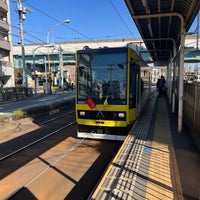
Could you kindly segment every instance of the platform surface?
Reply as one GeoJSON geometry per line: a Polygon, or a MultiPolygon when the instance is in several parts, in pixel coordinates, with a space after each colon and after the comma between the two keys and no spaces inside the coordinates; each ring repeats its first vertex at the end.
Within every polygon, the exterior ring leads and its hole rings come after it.
{"type": "MultiPolygon", "coordinates": [[[[200,199],[200,186],[199,181],[200,175],[199,170],[200,162],[199,153],[192,142],[188,140],[188,144],[183,147],[189,146],[193,146],[193,151],[183,163],[184,152],[180,153],[179,151],[180,144],[184,143],[187,139],[188,135],[178,133],[174,125],[176,118],[169,113],[169,106],[167,102],[167,98],[161,98],[154,94],[150,100],[144,112],[131,131],[124,142],[121,148],[115,157],[111,162],[91,198],[96,200],[109,199],[133,200],[146,199],[150,200],[155,199],[169,200],[176,199],[200,199]],[[187,162],[193,162],[193,172],[190,172],[190,181],[183,178],[184,174],[183,168],[187,168],[187,162]],[[187,181],[193,184],[193,189],[188,190],[187,185],[187,181]]],[[[187,178],[189,174],[186,174],[187,178]]]]}

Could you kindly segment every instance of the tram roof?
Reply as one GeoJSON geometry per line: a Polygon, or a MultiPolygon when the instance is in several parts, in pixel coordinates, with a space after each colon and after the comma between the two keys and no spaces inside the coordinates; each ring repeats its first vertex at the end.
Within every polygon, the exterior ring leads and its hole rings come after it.
{"type": "Polygon", "coordinates": [[[180,47],[181,31],[181,21],[187,33],[194,20],[200,8],[200,0],[124,0],[134,21],[147,48],[150,53],[154,63],[158,63],[160,65],[166,65],[170,60],[174,47],[177,51],[180,47]]]}

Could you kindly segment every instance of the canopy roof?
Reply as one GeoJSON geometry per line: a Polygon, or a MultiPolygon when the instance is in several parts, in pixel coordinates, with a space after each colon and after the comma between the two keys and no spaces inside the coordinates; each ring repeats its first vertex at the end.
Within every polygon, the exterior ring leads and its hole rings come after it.
{"type": "Polygon", "coordinates": [[[183,31],[187,32],[192,24],[200,8],[200,0],[124,0],[134,21],[144,41],[146,46],[152,57],[155,63],[163,64],[167,64],[173,56],[173,50],[177,50],[180,46],[181,40],[181,33],[184,34],[183,31]]]}

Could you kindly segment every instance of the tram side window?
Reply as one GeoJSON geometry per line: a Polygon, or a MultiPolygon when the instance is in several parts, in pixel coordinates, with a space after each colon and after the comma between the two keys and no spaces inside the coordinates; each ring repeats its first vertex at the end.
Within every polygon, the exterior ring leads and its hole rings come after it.
{"type": "Polygon", "coordinates": [[[80,54],[78,57],[78,68],[77,72],[78,88],[78,99],[82,101],[82,100],[86,100],[86,97],[90,96],[92,91],[92,83],[91,79],[92,79],[90,63],[90,58],[88,54],[80,54]]]}
{"type": "Polygon", "coordinates": [[[130,69],[130,89],[129,104],[129,108],[133,108],[136,107],[136,74],[135,65],[133,64],[131,64],[130,69]]]}

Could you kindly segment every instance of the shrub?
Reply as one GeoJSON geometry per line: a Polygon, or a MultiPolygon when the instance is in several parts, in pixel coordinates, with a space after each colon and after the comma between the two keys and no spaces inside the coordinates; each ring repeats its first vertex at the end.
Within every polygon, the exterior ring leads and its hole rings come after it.
{"type": "Polygon", "coordinates": [[[27,112],[21,110],[17,110],[13,112],[13,119],[19,119],[27,117],[27,112]]]}

